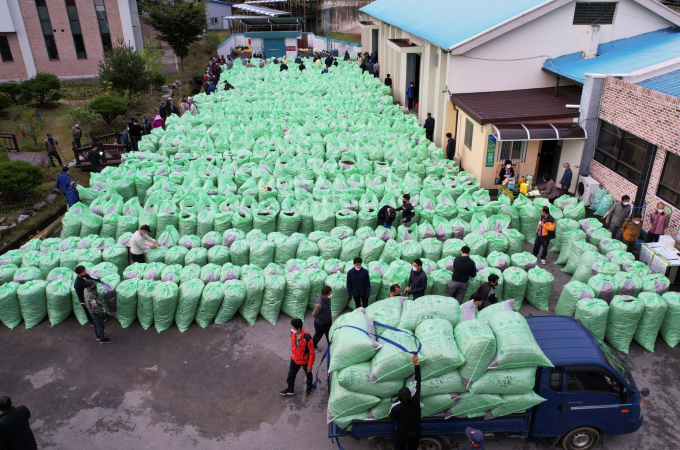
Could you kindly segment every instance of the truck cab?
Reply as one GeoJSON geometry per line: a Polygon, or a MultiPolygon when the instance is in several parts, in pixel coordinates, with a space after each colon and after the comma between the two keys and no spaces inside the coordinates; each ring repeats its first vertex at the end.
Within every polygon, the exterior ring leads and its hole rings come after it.
{"type": "Polygon", "coordinates": [[[547,401],[535,407],[531,418],[529,435],[536,437],[551,437],[566,450],[587,450],[595,447],[603,435],[611,435],[633,433],[641,427],[643,419],[642,410],[642,396],[648,395],[648,390],[640,391],[625,363],[620,360],[613,349],[597,338],[576,319],[562,316],[526,317],[537,343],[555,367],[543,367],[538,369],[535,391],[547,401]]]}

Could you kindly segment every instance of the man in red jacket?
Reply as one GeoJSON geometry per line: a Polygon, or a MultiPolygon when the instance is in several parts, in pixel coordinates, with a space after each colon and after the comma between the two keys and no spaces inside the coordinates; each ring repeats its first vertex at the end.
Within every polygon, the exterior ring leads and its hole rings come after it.
{"type": "Polygon", "coordinates": [[[303,324],[301,319],[296,318],[291,321],[291,343],[292,347],[291,352],[291,357],[287,381],[288,387],[279,393],[285,396],[292,396],[294,393],[295,378],[300,368],[306,373],[307,383],[306,395],[309,396],[313,388],[313,383],[312,370],[315,359],[315,351],[312,336],[302,328],[303,324]]]}

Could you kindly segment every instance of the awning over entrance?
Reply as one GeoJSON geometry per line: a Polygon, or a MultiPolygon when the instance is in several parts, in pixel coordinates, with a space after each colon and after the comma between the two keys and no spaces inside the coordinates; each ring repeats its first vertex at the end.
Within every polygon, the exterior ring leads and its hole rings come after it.
{"type": "Polygon", "coordinates": [[[573,123],[545,123],[511,124],[504,124],[500,123],[492,125],[494,134],[499,141],[515,141],[560,140],[586,139],[587,135],[586,131],[579,124],[573,123]]]}

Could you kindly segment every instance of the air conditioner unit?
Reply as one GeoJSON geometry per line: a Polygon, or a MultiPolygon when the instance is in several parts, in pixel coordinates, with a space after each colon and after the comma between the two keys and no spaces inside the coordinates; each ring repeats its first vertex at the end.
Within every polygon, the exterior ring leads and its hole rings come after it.
{"type": "Polygon", "coordinates": [[[590,177],[585,176],[579,176],[576,191],[576,195],[577,199],[584,202],[587,207],[592,204],[594,195],[596,191],[600,186],[600,183],[594,179],[590,177]]]}

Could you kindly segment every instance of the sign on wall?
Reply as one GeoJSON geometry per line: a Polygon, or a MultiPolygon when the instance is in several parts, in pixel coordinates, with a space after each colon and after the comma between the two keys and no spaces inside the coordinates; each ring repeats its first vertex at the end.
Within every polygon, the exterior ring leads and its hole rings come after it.
{"type": "Polygon", "coordinates": [[[294,46],[286,46],[286,51],[290,51],[292,52],[296,51],[296,47],[294,46]]]}
{"type": "Polygon", "coordinates": [[[486,156],[485,167],[489,168],[490,167],[494,167],[495,160],[496,138],[494,135],[490,134],[488,137],[486,156]]]}

